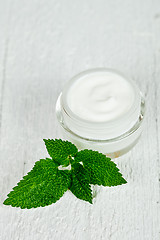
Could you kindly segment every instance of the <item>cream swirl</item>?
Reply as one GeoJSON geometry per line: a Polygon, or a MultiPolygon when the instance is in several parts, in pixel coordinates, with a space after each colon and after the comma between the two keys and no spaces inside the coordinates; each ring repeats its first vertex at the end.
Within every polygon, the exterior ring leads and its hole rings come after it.
{"type": "Polygon", "coordinates": [[[130,110],[134,103],[135,97],[135,93],[132,84],[123,77],[115,73],[111,72],[94,72],[81,77],[74,82],[70,87],[67,94],[67,101],[68,105],[72,112],[82,119],[94,122],[102,122],[113,121],[119,118],[125,114],[130,110]]]}

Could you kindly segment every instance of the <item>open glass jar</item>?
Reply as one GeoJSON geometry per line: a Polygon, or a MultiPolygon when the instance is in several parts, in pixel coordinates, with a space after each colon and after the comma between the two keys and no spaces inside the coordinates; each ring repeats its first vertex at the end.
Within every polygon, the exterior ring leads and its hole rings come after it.
{"type": "MultiPolygon", "coordinates": [[[[143,122],[145,111],[145,101],[140,91],[134,82],[116,70],[103,68],[99,68],[97,69],[93,69],[80,73],[67,82],[59,96],[56,105],[56,114],[62,130],[63,138],[72,142],[80,149],[89,149],[96,150],[112,158],[118,157],[129,151],[137,142],[142,132],[143,122]],[[114,114],[110,115],[111,109],[107,111],[107,119],[100,119],[96,113],[94,121],[90,115],[90,109],[86,110],[87,102],[91,100],[89,95],[87,99],[87,94],[96,90],[94,98],[96,100],[98,108],[104,106],[102,110],[103,112],[108,108],[107,104],[111,104],[113,100],[118,102],[111,105],[114,109],[114,114]],[[83,104],[78,104],[76,109],[77,97],[75,91],[77,88],[77,95],[81,96],[83,100],[83,104]],[[116,108],[116,104],[120,104],[122,98],[124,105],[116,108]],[[128,96],[128,101],[130,105],[126,104],[124,95],[128,96]],[[106,91],[109,91],[109,97],[104,95],[108,92],[103,92],[107,87],[106,91]],[[127,106],[124,111],[119,111],[119,109],[123,109],[125,105],[127,106]],[[97,92],[97,89],[100,83],[103,83],[97,92]],[[73,110],[72,103],[74,103],[76,111],[73,110]],[[93,82],[95,84],[93,89],[91,89],[93,82]],[[102,103],[104,96],[106,101],[102,103]],[[116,98],[116,93],[121,96],[117,97],[116,98]],[[85,92],[82,90],[86,86],[85,92]],[[98,94],[99,96],[102,99],[98,99],[98,94]],[[73,94],[72,87],[74,91],[74,96],[73,94]],[[109,117],[114,115],[114,118],[109,117]],[[83,109],[84,107],[84,114],[83,115],[83,109]],[[79,92],[81,88],[82,92],[79,92]],[[86,113],[86,119],[84,118],[86,113]],[[114,87],[113,92],[112,87],[114,87]]],[[[91,108],[96,108],[92,102],[91,108]]]]}

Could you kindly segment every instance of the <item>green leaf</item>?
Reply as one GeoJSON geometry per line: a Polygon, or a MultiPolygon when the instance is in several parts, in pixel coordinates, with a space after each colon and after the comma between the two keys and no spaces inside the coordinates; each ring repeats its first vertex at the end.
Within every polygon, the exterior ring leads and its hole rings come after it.
{"type": "Polygon", "coordinates": [[[14,207],[27,208],[34,208],[42,206],[43,207],[50,204],[54,203],[62,197],[65,191],[67,191],[68,187],[70,183],[70,172],[66,170],[67,171],[62,171],[57,169],[58,165],[54,163],[52,159],[46,158],[48,159],[40,159],[42,160],[36,162],[32,170],[25,176],[23,178],[13,189],[8,195],[8,197],[4,202],[5,205],[10,205],[14,207]]]}
{"type": "Polygon", "coordinates": [[[83,162],[83,164],[84,168],[88,171],[90,178],[90,184],[94,184],[106,186],[115,186],[123,184],[127,183],[125,182],[127,181],[123,178],[121,173],[120,173],[118,168],[117,168],[115,163],[111,161],[111,159],[106,157],[106,156],[99,152],[85,149],[77,153],[75,160],[77,162],[83,162]]]}
{"type": "Polygon", "coordinates": [[[64,193],[68,189],[70,189],[74,195],[78,198],[92,203],[92,193],[90,184],[96,184],[106,186],[114,186],[126,183],[126,180],[122,176],[115,164],[111,160],[104,155],[96,151],[88,150],[86,149],[79,152],[75,145],[70,142],[59,139],[44,139],[45,144],[48,152],[52,159],[48,158],[42,159],[36,162],[33,168],[13,189],[8,195],[8,198],[4,202],[5,205],[10,205],[14,207],[27,208],[34,208],[42,206],[43,207],[54,203],[62,197],[64,193]],[[65,170],[64,166],[65,167],[69,165],[71,163],[71,170],[65,170]],[[64,169],[59,171],[59,168],[64,169]]]}
{"type": "Polygon", "coordinates": [[[83,167],[81,164],[77,163],[73,165],[72,164],[71,179],[71,185],[69,189],[71,190],[74,195],[78,198],[90,202],[88,203],[92,203],[92,195],[91,188],[89,184],[89,177],[87,172],[83,167]]]}
{"type": "Polygon", "coordinates": [[[74,157],[78,150],[75,145],[68,141],[64,141],[60,139],[54,139],[56,140],[50,139],[43,139],[45,143],[47,150],[50,156],[60,165],[68,166],[70,163],[71,157],[74,157]]]}

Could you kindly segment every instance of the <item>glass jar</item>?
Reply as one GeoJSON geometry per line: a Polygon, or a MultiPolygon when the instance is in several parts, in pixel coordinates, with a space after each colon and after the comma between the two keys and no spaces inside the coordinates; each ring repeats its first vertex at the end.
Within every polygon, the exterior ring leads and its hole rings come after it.
{"type": "Polygon", "coordinates": [[[96,150],[103,153],[112,158],[118,157],[126,153],[137,143],[142,131],[143,126],[143,122],[145,111],[145,101],[140,91],[134,82],[116,70],[103,68],[98,68],[85,71],[77,75],[67,82],[59,96],[56,105],[56,113],[58,121],[60,124],[63,138],[74,143],[78,149],[89,149],[96,150]],[[68,92],[73,83],[83,77],[89,75],[93,76],[96,74],[100,74],[105,73],[115,75],[125,79],[132,86],[135,96],[135,100],[131,107],[128,111],[118,118],[113,121],[99,122],[95,122],[87,120],[81,118],[73,112],[68,104],[67,97],[68,92]]]}

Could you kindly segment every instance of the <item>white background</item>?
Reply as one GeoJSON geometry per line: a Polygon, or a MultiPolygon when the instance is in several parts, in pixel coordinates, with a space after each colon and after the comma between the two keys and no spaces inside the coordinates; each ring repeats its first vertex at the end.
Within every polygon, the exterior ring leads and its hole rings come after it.
{"type": "Polygon", "coordinates": [[[0,0],[0,240],[64,240],[160,240],[160,161],[159,157],[160,145],[160,0],[154,0],[56,0],[0,0]],[[2,205],[4,200],[11,189],[32,167],[35,161],[48,156],[42,139],[59,137],[57,129],[57,124],[55,114],[55,102],[65,82],[80,71],[96,67],[109,67],[116,68],[136,81],[138,85],[145,94],[147,99],[147,110],[145,126],[145,130],[140,141],[131,152],[115,160],[129,184],[112,188],[99,187],[93,205],[77,199],[68,191],[56,204],[43,208],[24,210],[2,205]]]}

